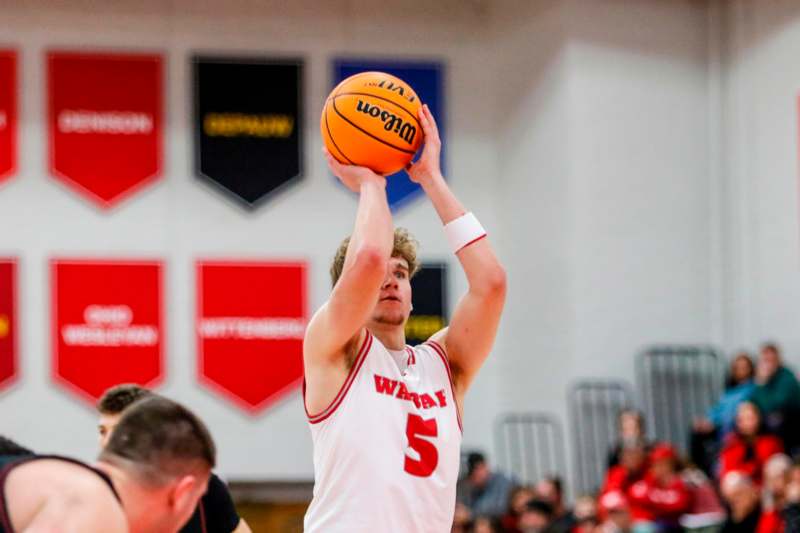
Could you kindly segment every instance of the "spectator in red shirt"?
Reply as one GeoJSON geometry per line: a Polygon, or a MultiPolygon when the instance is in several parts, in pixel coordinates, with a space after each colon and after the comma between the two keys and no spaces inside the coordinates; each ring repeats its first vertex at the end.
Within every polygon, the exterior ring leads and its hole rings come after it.
{"type": "Polygon", "coordinates": [[[685,485],[680,475],[676,452],[669,444],[658,444],[653,449],[650,455],[650,469],[642,480],[635,483],[627,490],[627,495],[635,522],[654,523],[658,532],[682,532],[679,522],[680,517],[689,509],[691,502],[690,492],[685,485]]]}
{"type": "Polygon", "coordinates": [[[620,491],[624,494],[631,485],[644,478],[648,468],[646,445],[645,441],[637,439],[623,441],[620,452],[620,459],[619,463],[608,470],[602,491],[603,494],[614,491],[620,491]]]}
{"type": "Polygon", "coordinates": [[[790,480],[790,474],[792,467],[791,459],[786,454],[775,454],[766,463],[763,473],[762,506],[762,515],[758,527],[757,533],[783,533],[785,529],[785,523],[783,512],[787,504],[787,490],[790,480]]]}
{"type": "Polygon", "coordinates": [[[782,442],[776,436],[764,433],[762,427],[762,420],[760,412],[753,402],[744,402],[738,407],[735,431],[726,438],[720,459],[720,479],[724,478],[729,472],[736,471],[744,473],[760,486],[763,468],[769,458],[778,453],[784,452],[782,442]]]}
{"type": "Polygon", "coordinates": [[[520,486],[513,489],[509,497],[508,508],[507,512],[501,519],[501,523],[503,530],[507,533],[519,533],[518,523],[520,517],[527,507],[528,502],[534,499],[535,493],[532,488],[524,486],[520,486]]]}

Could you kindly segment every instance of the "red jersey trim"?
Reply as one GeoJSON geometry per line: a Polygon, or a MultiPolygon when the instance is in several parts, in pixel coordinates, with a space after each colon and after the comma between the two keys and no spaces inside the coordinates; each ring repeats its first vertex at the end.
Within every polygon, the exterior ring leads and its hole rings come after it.
{"type": "Polygon", "coordinates": [[[456,398],[453,379],[449,361],[442,346],[437,341],[430,340],[425,343],[434,349],[434,350],[440,357],[445,367],[451,387],[451,392],[453,399],[454,408],[456,412],[459,429],[463,432],[463,427],[461,417],[456,398]]]}
{"type": "Polygon", "coordinates": [[[407,364],[408,366],[416,364],[416,360],[413,348],[406,346],[406,351],[408,354],[407,364]]]}
{"type": "Polygon", "coordinates": [[[359,370],[363,364],[372,345],[373,337],[369,331],[365,329],[365,337],[356,359],[345,381],[336,396],[327,408],[315,415],[310,414],[305,403],[305,393],[306,385],[304,379],[303,386],[304,408],[309,421],[312,425],[323,421],[332,415],[342,402],[353,382],[359,370]]]}
{"type": "MultiPolygon", "coordinates": [[[[475,243],[481,240],[486,237],[487,237],[487,233],[485,233],[470,241],[457,250],[456,253],[457,253],[475,243]]],[[[434,342],[436,341],[432,341],[430,342],[434,342]]]]}

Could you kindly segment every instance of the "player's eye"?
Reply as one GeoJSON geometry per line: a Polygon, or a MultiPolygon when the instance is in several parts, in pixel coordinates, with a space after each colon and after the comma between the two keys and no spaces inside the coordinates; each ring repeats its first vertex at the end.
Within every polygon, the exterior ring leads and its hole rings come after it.
{"type": "Polygon", "coordinates": [[[400,270],[397,270],[395,274],[398,279],[404,279],[406,278],[406,274],[404,271],[400,270]]]}

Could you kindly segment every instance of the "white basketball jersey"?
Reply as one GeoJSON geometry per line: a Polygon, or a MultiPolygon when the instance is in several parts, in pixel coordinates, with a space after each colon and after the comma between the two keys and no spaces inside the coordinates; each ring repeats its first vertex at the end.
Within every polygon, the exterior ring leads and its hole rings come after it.
{"type": "Polygon", "coordinates": [[[312,501],[305,517],[305,533],[414,532],[446,533],[451,530],[460,457],[461,425],[454,397],[449,366],[443,349],[433,341],[399,352],[389,351],[368,331],[359,353],[343,386],[327,409],[309,418],[314,448],[315,483],[312,501]]]}

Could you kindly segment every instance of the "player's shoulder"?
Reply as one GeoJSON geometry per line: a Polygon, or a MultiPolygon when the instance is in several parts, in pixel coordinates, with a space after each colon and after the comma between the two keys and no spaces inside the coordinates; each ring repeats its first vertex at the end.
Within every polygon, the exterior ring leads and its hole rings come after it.
{"type": "Polygon", "coordinates": [[[447,353],[445,348],[442,343],[432,338],[416,345],[408,347],[416,352],[424,353],[434,358],[447,361],[447,353]]]}
{"type": "MultiPolygon", "coordinates": [[[[46,508],[58,510],[71,509],[75,515],[80,514],[82,523],[103,525],[105,531],[113,532],[127,531],[127,523],[120,504],[108,481],[88,465],[75,461],[50,457],[33,458],[32,457],[13,468],[6,479],[6,494],[28,494],[34,497],[19,499],[20,507],[29,507],[33,510],[46,508]]],[[[39,511],[34,511],[31,517],[39,511]]]]}

